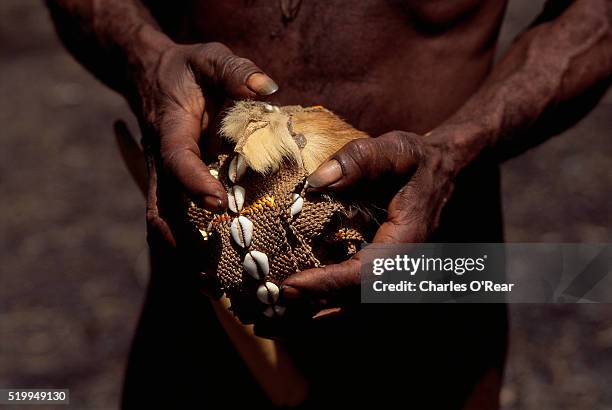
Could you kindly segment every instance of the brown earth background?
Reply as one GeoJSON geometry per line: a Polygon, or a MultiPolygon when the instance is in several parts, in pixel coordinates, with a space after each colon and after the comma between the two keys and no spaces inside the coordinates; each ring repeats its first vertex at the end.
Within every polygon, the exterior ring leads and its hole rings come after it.
{"type": "MultiPolygon", "coordinates": [[[[71,388],[71,408],[117,408],[126,357],[143,298],[148,276],[143,199],[123,166],[113,139],[112,122],[119,117],[129,120],[133,130],[137,129],[123,100],[100,84],[65,52],[56,37],[41,0],[1,0],[0,11],[0,387],[44,387],[71,388]]],[[[503,165],[503,193],[507,240],[517,242],[610,242],[610,208],[612,180],[612,92],[608,94],[596,109],[572,130],[503,165]]],[[[503,409],[612,409],[612,305],[511,305],[511,344],[502,398],[503,409]]],[[[501,50],[540,11],[543,1],[511,0],[502,33],[501,50]]]]}

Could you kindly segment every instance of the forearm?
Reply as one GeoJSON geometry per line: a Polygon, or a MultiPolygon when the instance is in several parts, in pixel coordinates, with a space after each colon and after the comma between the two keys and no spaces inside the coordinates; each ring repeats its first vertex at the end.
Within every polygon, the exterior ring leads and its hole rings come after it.
{"type": "Polygon", "coordinates": [[[501,158],[516,154],[561,131],[579,119],[596,103],[607,87],[612,77],[612,49],[611,6],[608,0],[576,0],[555,19],[535,25],[518,38],[493,70],[490,76],[477,93],[459,110],[432,134],[445,140],[456,154],[454,160],[457,169],[461,169],[475,158],[484,150],[493,149],[501,158]],[[460,133],[447,131],[461,129],[460,133]]]}
{"type": "Polygon", "coordinates": [[[171,42],[159,29],[157,24],[143,4],[138,0],[46,0],[47,4],[59,35],[68,49],[77,59],[103,82],[128,98],[134,91],[134,82],[130,75],[149,64],[154,64],[162,50],[171,42]]]}

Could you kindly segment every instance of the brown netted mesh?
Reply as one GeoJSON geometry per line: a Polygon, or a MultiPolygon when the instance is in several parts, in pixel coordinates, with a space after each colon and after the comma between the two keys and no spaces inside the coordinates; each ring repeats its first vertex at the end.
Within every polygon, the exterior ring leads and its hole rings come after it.
{"type": "Polygon", "coordinates": [[[271,282],[279,286],[287,277],[295,272],[347,259],[358,250],[359,244],[364,241],[365,217],[363,213],[353,212],[350,206],[340,201],[315,193],[307,193],[304,188],[307,173],[302,166],[288,162],[283,164],[278,171],[270,175],[263,175],[248,169],[238,182],[232,183],[228,176],[228,168],[233,157],[222,155],[217,163],[209,164],[210,169],[217,172],[219,180],[228,191],[233,185],[239,185],[245,189],[245,200],[243,209],[237,214],[230,211],[221,215],[211,213],[191,203],[186,216],[200,231],[205,240],[216,270],[213,274],[217,276],[222,289],[230,299],[234,313],[245,323],[253,322],[269,306],[260,302],[255,295],[257,288],[265,282],[271,282]],[[264,280],[256,280],[245,272],[243,262],[245,255],[252,250],[263,252],[268,256],[270,271],[264,280]],[[241,215],[247,218],[253,223],[253,235],[249,248],[242,248],[231,238],[230,227],[233,219],[241,215]],[[294,194],[299,194],[303,199],[302,210],[293,216],[290,211],[294,194]]]}

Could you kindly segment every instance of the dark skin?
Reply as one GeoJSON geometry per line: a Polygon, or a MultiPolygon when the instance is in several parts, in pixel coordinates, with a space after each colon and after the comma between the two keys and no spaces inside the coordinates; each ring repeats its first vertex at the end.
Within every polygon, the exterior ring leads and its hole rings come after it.
{"type": "MultiPolygon", "coordinates": [[[[484,226],[499,217],[481,210],[497,207],[497,187],[470,176],[488,174],[499,160],[515,155],[569,127],[590,109],[608,87],[612,73],[612,3],[607,0],[551,1],[529,29],[521,34],[499,62],[493,65],[496,39],[505,8],[504,1],[467,0],[324,2],[303,1],[294,20],[282,22],[278,2],[194,1],[171,7],[162,1],[112,0],[48,0],[61,37],[74,55],[107,84],[125,96],[140,121],[146,143],[158,161],[149,186],[147,217],[149,232],[174,246],[179,232],[169,210],[181,191],[212,211],[222,211],[228,205],[223,187],[211,177],[200,157],[215,154],[201,137],[200,128],[212,127],[219,108],[231,98],[269,98],[277,104],[324,105],[376,138],[349,143],[308,178],[313,189],[367,196],[369,186],[394,178],[387,218],[376,234],[374,242],[422,242],[428,240],[500,242],[501,226],[471,236],[459,219],[476,219],[484,226]]],[[[359,254],[347,262],[297,273],[286,280],[283,289],[285,300],[325,300],[325,307],[340,305],[354,296],[359,283],[359,254]]]]}

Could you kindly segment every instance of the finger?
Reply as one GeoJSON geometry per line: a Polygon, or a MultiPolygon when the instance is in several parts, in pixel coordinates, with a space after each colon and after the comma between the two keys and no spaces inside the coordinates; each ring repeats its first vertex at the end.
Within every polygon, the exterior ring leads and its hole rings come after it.
{"type": "Polygon", "coordinates": [[[423,188],[423,173],[417,172],[411,181],[399,191],[389,204],[387,220],[380,226],[375,235],[372,242],[377,243],[420,243],[425,241],[437,225],[442,207],[431,205],[440,202],[423,188]]]}
{"type": "Polygon", "coordinates": [[[223,88],[231,97],[238,98],[253,98],[259,96],[267,96],[275,93],[278,89],[278,85],[258,67],[254,64],[251,60],[234,55],[230,49],[221,43],[207,43],[202,45],[196,46],[195,52],[191,62],[197,70],[201,72],[206,79],[212,80],[215,85],[223,88]]]}
{"type": "Polygon", "coordinates": [[[316,189],[324,189],[340,191],[358,184],[363,185],[375,186],[372,182],[385,177],[404,178],[414,170],[420,159],[421,155],[418,149],[418,145],[410,134],[394,132],[375,138],[362,138],[351,141],[333,155],[332,159],[323,164],[308,177],[309,187],[316,189]]]}
{"type": "Polygon", "coordinates": [[[147,171],[148,177],[146,215],[147,227],[147,241],[152,250],[163,249],[167,246],[176,247],[176,240],[168,224],[160,216],[158,204],[158,175],[155,161],[149,146],[145,144],[145,150],[144,150],[147,167],[147,171]]]}
{"type": "Polygon", "coordinates": [[[144,196],[146,196],[147,190],[147,168],[143,152],[123,120],[117,120],[114,124],[114,130],[117,143],[123,160],[128,169],[128,170],[144,196]]]}
{"type": "Polygon", "coordinates": [[[318,299],[320,309],[341,304],[359,301],[359,292],[354,292],[360,285],[360,266],[359,253],[352,258],[342,263],[311,269],[296,273],[285,280],[282,285],[282,297],[288,304],[293,300],[301,299],[305,297],[309,299],[318,299]]]}
{"type": "Polygon", "coordinates": [[[160,140],[160,151],[163,168],[174,176],[192,200],[207,209],[214,212],[222,212],[227,206],[227,195],[220,182],[212,176],[201,158],[198,144],[201,119],[184,111],[177,106],[174,110],[167,110],[159,126],[160,140]]]}
{"type": "MultiPolygon", "coordinates": [[[[386,221],[380,226],[373,239],[372,243],[421,243],[425,241],[428,236],[428,230],[424,222],[419,223],[415,221],[400,222],[392,221],[386,221]]],[[[422,220],[422,217],[417,219],[422,220]]]]}

